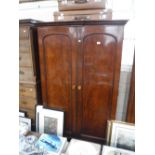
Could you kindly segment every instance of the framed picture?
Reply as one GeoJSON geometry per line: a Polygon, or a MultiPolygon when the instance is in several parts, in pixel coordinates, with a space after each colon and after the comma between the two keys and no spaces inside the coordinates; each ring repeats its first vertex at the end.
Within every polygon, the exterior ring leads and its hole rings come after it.
{"type": "Polygon", "coordinates": [[[64,119],[64,112],[55,110],[47,109],[42,109],[39,113],[39,132],[42,133],[55,134],[61,136],[63,136],[64,119]]]}
{"type": "Polygon", "coordinates": [[[39,132],[39,115],[43,108],[43,106],[41,105],[36,105],[36,132],[39,132]]]}
{"type": "Polygon", "coordinates": [[[22,123],[28,126],[28,130],[31,131],[31,119],[29,118],[23,117],[19,117],[19,123],[22,123]]]}
{"type": "Polygon", "coordinates": [[[19,117],[25,117],[26,116],[26,112],[20,111],[19,112],[19,117]]]}
{"type": "Polygon", "coordinates": [[[101,155],[135,155],[135,152],[128,150],[117,148],[109,146],[103,146],[102,153],[101,155]]]}
{"type": "Polygon", "coordinates": [[[111,121],[111,125],[109,121],[110,126],[109,127],[111,128],[109,132],[111,132],[111,135],[109,136],[110,146],[117,147],[117,148],[121,148],[133,151],[135,151],[135,128],[134,124],[128,123],[117,121],[111,121]]]}

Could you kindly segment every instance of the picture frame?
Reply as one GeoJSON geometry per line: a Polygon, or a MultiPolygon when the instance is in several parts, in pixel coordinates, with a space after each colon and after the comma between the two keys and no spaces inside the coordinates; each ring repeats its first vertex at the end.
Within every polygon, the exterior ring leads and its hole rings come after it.
{"type": "Polygon", "coordinates": [[[134,124],[130,123],[123,122],[119,121],[110,121],[109,120],[108,125],[110,129],[108,129],[108,136],[107,136],[109,139],[109,145],[115,147],[129,150],[134,151],[135,151],[135,128],[134,124]]]}
{"type": "Polygon", "coordinates": [[[55,134],[56,135],[63,136],[64,120],[64,112],[62,111],[53,110],[49,109],[45,109],[43,108],[39,113],[39,133],[55,134]]]}
{"type": "Polygon", "coordinates": [[[111,133],[111,131],[112,127],[111,129],[112,124],[112,120],[108,120],[107,123],[106,137],[106,144],[109,145],[110,145],[111,133]]]}
{"type": "Polygon", "coordinates": [[[19,111],[19,117],[26,117],[26,112],[22,111],[19,111]]]}
{"type": "Polygon", "coordinates": [[[43,105],[36,105],[36,132],[39,132],[39,115],[43,108],[43,105]]]}
{"type": "Polygon", "coordinates": [[[133,151],[123,149],[119,148],[117,148],[109,146],[103,146],[102,153],[101,155],[135,155],[135,152],[133,151]]]}
{"type": "Polygon", "coordinates": [[[31,131],[31,119],[29,118],[23,117],[19,117],[19,123],[23,123],[27,125],[28,126],[28,130],[31,131]]]}

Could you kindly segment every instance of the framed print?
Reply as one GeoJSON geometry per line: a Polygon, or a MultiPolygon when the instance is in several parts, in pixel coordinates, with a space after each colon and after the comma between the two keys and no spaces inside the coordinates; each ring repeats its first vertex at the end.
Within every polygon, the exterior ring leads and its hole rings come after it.
{"type": "Polygon", "coordinates": [[[39,115],[41,111],[43,108],[43,106],[41,105],[36,105],[36,132],[39,132],[39,115]]]}
{"type": "Polygon", "coordinates": [[[28,126],[28,130],[31,131],[31,119],[29,118],[23,117],[19,117],[19,125],[21,123],[27,125],[28,126]]]}
{"type": "Polygon", "coordinates": [[[102,153],[101,155],[135,155],[135,152],[128,150],[118,148],[107,146],[103,146],[102,153]]]}
{"type": "Polygon", "coordinates": [[[64,112],[55,110],[47,109],[42,109],[39,114],[39,132],[42,133],[55,134],[61,136],[63,136],[64,119],[64,112]]]}
{"type": "Polygon", "coordinates": [[[26,112],[20,111],[19,112],[19,117],[25,117],[26,116],[26,112]]]}
{"type": "Polygon", "coordinates": [[[111,126],[111,131],[110,142],[110,146],[117,147],[117,148],[121,148],[133,151],[135,151],[135,128],[134,124],[127,123],[123,122],[116,121],[112,121],[111,126]]]}

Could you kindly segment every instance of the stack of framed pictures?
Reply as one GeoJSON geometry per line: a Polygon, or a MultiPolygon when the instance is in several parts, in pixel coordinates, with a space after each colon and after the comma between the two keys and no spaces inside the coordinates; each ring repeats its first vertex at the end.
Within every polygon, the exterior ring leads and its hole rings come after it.
{"type": "Polygon", "coordinates": [[[110,146],[124,149],[132,151],[135,151],[135,128],[134,124],[130,123],[123,122],[119,121],[115,121],[111,120],[112,121],[108,121],[107,132],[107,145],[111,145],[110,146]]]}
{"type": "Polygon", "coordinates": [[[56,135],[63,136],[64,122],[64,112],[62,111],[55,110],[43,108],[43,106],[42,105],[38,105],[37,107],[36,105],[36,131],[40,133],[54,134],[56,135]]]}
{"type": "Polygon", "coordinates": [[[26,117],[26,112],[19,111],[19,134],[25,134],[29,131],[31,131],[31,119],[26,117]]]}
{"type": "Polygon", "coordinates": [[[66,137],[56,136],[58,135],[45,134],[41,134],[41,135],[35,145],[38,148],[43,148],[44,151],[43,154],[55,155],[59,155],[63,152],[64,148],[67,143],[67,139],[66,137]]]}

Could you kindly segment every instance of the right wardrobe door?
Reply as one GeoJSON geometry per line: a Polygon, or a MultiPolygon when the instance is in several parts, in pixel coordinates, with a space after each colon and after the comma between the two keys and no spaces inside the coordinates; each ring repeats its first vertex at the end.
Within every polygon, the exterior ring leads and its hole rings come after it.
{"type": "Polygon", "coordinates": [[[79,54],[78,75],[78,84],[77,88],[78,92],[77,91],[78,101],[78,127],[77,129],[80,137],[87,139],[95,140],[103,142],[105,139],[107,124],[107,120],[114,119],[115,112],[112,108],[116,109],[115,105],[116,101],[117,92],[115,87],[118,86],[118,79],[120,70],[118,70],[118,59],[117,60],[119,53],[118,46],[119,39],[111,32],[115,31],[116,27],[90,26],[86,26],[80,29],[84,33],[81,33],[81,49],[79,54]]]}

